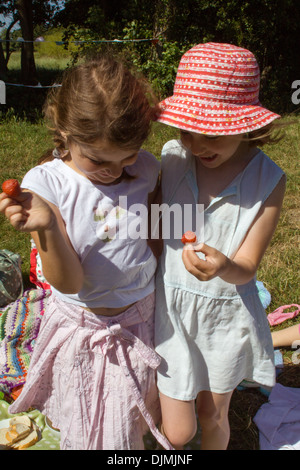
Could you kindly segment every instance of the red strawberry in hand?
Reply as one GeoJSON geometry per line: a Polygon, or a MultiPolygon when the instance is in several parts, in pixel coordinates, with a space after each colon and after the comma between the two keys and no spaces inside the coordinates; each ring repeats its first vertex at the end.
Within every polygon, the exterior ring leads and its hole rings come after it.
{"type": "Polygon", "coordinates": [[[181,239],[182,243],[184,244],[188,243],[192,243],[196,242],[197,238],[195,233],[191,231],[188,231],[184,233],[181,239]]]}
{"type": "Polygon", "coordinates": [[[2,191],[8,195],[9,197],[14,198],[18,197],[21,191],[19,182],[15,179],[8,179],[10,180],[6,180],[2,185],[2,191]]]}

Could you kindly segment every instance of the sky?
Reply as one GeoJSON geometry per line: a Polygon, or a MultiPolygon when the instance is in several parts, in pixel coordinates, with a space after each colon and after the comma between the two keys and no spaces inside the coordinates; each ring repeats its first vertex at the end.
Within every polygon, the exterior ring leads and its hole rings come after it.
{"type": "MultiPolygon", "coordinates": [[[[0,27],[0,31],[1,31],[7,27],[10,23],[11,21],[11,17],[4,17],[1,13],[0,16],[0,20],[1,24],[3,21],[5,24],[4,26],[0,27]]],[[[12,30],[19,29],[19,23],[17,23],[13,28],[12,30]]]]}
{"type": "MultiPolygon", "coordinates": [[[[1,24],[3,22],[6,24],[2,27],[0,27],[0,32],[4,29],[9,25],[11,21],[11,17],[7,16],[8,17],[4,17],[4,15],[0,14],[0,20],[1,24]]],[[[59,2],[59,6],[62,8],[63,8],[65,0],[60,0],[59,2]]],[[[20,27],[19,23],[18,23],[13,27],[12,31],[16,29],[19,29],[20,27]]]]}

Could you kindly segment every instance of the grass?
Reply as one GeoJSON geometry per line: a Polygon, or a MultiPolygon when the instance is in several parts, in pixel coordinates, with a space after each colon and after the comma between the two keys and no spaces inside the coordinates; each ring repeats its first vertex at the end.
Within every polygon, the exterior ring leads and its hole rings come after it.
{"type": "MultiPolygon", "coordinates": [[[[282,212],[276,232],[258,270],[258,279],[264,282],[272,297],[272,301],[266,313],[268,313],[283,305],[300,303],[300,255],[299,251],[300,231],[300,194],[298,189],[300,172],[299,159],[300,117],[286,130],[286,138],[277,145],[264,150],[287,174],[287,189],[282,212]]],[[[21,180],[25,173],[36,164],[39,158],[51,145],[51,139],[41,117],[40,108],[45,96],[42,92],[37,100],[33,96],[40,91],[19,92],[14,88],[7,97],[7,107],[0,120],[0,169],[1,181],[12,177],[21,180]]],[[[235,390],[230,411],[230,420],[232,432],[229,449],[259,449],[258,431],[252,419],[259,407],[267,400],[258,390],[248,390],[241,392],[235,390]]],[[[0,249],[6,248],[21,255],[23,262],[22,267],[25,287],[31,287],[29,281],[29,268],[30,236],[18,233],[9,225],[4,216],[0,215],[0,249]]],[[[167,140],[178,137],[176,129],[156,123],[144,147],[159,158],[162,146],[167,140]]],[[[299,367],[291,364],[291,350],[287,348],[282,350],[286,366],[285,370],[278,380],[284,386],[300,387],[300,376],[299,367]]],[[[46,67],[47,63],[42,57],[38,65],[48,81],[43,84],[51,83],[66,65],[68,60],[51,62],[51,71],[46,67]]],[[[11,62],[11,76],[17,78],[18,71],[16,55],[15,62],[11,62]]],[[[279,329],[300,322],[297,318],[272,329],[279,329]]],[[[199,432],[192,444],[198,447],[199,432]]]]}
{"type": "MultiPolygon", "coordinates": [[[[70,56],[64,56],[59,58],[51,56],[44,55],[39,52],[35,52],[35,61],[38,74],[40,74],[41,71],[46,70],[48,77],[49,75],[49,71],[54,70],[63,70],[67,67],[70,62],[70,56]]],[[[15,72],[20,73],[21,54],[18,50],[12,53],[12,54],[9,60],[9,68],[10,72],[15,72]]]]}
{"type": "Polygon", "coordinates": [[[286,138],[276,146],[272,147],[266,147],[265,152],[286,172],[287,182],[286,193],[279,223],[274,236],[262,262],[258,274],[259,278],[263,281],[272,295],[272,302],[269,309],[273,310],[281,305],[287,305],[293,303],[299,303],[300,297],[299,249],[300,243],[300,227],[299,223],[300,217],[299,181],[300,177],[299,152],[300,122],[299,117],[296,123],[286,129],[286,138]]]}
{"type": "MultiPolygon", "coordinates": [[[[50,145],[50,141],[47,129],[41,124],[33,124],[25,120],[16,120],[13,116],[0,124],[0,168],[1,182],[12,177],[21,180],[30,167],[35,166],[38,158],[50,145]]],[[[29,261],[30,235],[20,233],[14,230],[2,215],[0,217],[0,249],[5,248],[13,252],[19,253],[22,258],[22,267],[25,286],[29,286],[29,261]]]]}
{"type": "Polygon", "coordinates": [[[20,68],[21,58],[20,51],[16,51],[11,54],[9,61],[9,69],[6,77],[1,77],[4,82],[9,84],[6,87],[6,105],[0,105],[0,116],[8,118],[11,116],[15,118],[18,117],[22,119],[26,118],[29,122],[39,122],[42,117],[42,108],[48,92],[48,88],[43,88],[60,82],[62,72],[71,64],[71,58],[63,55],[61,58],[47,56],[43,55],[38,52],[35,53],[35,61],[38,79],[42,87],[38,88],[30,88],[15,86],[21,84],[21,72],[20,68]]]}

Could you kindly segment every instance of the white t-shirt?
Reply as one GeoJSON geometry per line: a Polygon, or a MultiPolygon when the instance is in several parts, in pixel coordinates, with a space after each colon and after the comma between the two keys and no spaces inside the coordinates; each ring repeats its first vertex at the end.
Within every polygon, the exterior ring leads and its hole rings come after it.
{"type": "Polygon", "coordinates": [[[147,206],[148,194],[154,190],[161,165],[151,153],[141,150],[136,161],[133,165],[126,167],[126,172],[136,177],[132,179],[124,179],[117,184],[109,185],[95,184],[72,169],[61,160],[56,159],[33,168],[23,178],[22,187],[30,190],[57,206],[65,223],[68,236],[82,263],[85,278],[83,287],[78,294],[63,294],[52,287],[53,292],[62,299],[68,302],[92,308],[101,307],[113,308],[126,306],[143,298],[154,291],[154,275],[156,268],[156,260],[147,243],[147,233],[148,213],[147,206]]]}

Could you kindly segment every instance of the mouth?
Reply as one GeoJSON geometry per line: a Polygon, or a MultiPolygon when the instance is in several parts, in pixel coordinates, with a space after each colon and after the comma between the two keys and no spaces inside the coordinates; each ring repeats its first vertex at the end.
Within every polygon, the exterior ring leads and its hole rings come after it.
{"type": "Polygon", "coordinates": [[[113,175],[108,173],[102,172],[104,173],[99,173],[97,176],[99,180],[114,180],[118,178],[113,175]]]}
{"type": "Polygon", "coordinates": [[[105,181],[110,180],[112,179],[111,175],[106,174],[102,173],[100,175],[100,173],[96,175],[94,174],[89,176],[89,179],[93,182],[97,184],[98,182],[98,184],[105,181]]]}
{"type": "Polygon", "coordinates": [[[204,157],[200,156],[198,157],[201,161],[206,162],[212,162],[216,159],[218,155],[217,154],[213,154],[215,155],[204,157]]]}
{"type": "Polygon", "coordinates": [[[89,178],[91,182],[95,184],[110,185],[119,183],[122,175],[117,177],[114,176],[110,174],[106,174],[102,173],[97,176],[98,177],[89,178]]]}

